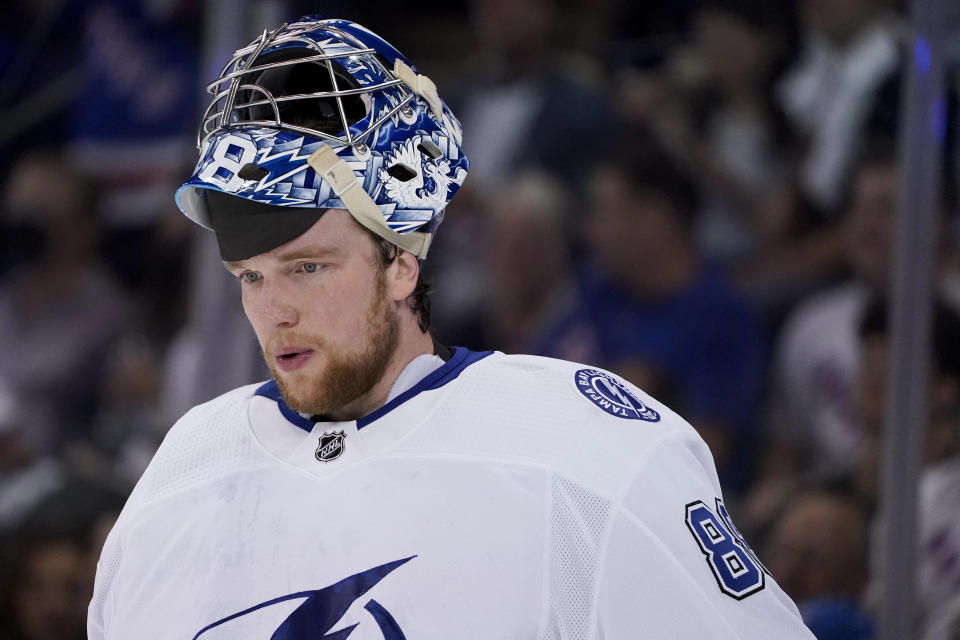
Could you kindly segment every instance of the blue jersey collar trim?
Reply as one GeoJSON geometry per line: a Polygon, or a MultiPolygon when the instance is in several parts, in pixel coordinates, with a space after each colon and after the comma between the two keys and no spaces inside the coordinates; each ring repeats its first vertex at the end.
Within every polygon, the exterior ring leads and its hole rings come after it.
{"type": "Polygon", "coordinates": [[[256,390],[255,395],[269,398],[277,402],[280,411],[284,418],[293,424],[309,433],[313,430],[314,423],[288,406],[284,400],[277,384],[276,380],[272,379],[262,385],[256,390]]]}
{"type": "MultiPolygon", "coordinates": [[[[458,377],[462,371],[472,364],[492,354],[493,351],[474,352],[462,347],[455,347],[453,356],[444,364],[429,374],[408,390],[400,394],[378,409],[356,421],[357,430],[362,428],[382,417],[419,393],[439,388],[458,377]]],[[[281,414],[291,423],[307,432],[311,432],[315,423],[292,409],[286,404],[275,380],[270,380],[262,385],[256,390],[255,395],[266,397],[277,402],[281,414]]]]}

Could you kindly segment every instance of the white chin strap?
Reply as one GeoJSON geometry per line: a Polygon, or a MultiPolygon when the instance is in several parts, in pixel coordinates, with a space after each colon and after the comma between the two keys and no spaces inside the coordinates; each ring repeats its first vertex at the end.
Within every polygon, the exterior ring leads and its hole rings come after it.
{"type": "Polygon", "coordinates": [[[418,74],[407,64],[398,58],[394,62],[393,74],[402,81],[415,93],[424,98],[430,107],[432,114],[438,121],[442,119],[443,115],[443,109],[442,102],[438,94],[435,83],[428,77],[422,74],[418,74]]]}
{"type": "Polygon", "coordinates": [[[329,145],[324,144],[308,157],[308,163],[322,179],[330,184],[334,192],[357,222],[372,232],[422,260],[426,257],[433,234],[422,232],[409,232],[401,235],[389,227],[380,209],[358,181],[352,170],[336,153],[329,145]]]}
{"type": "MultiPolygon", "coordinates": [[[[409,232],[401,235],[389,228],[383,215],[371,197],[362,187],[349,167],[329,145],[323,145],[308,158],[308,163],[321,178],[328,181],[337,197],[341,200],[354,218],[364,227],[422,260],[426,257],[432,238],[432,234],[423,232],[409,232]]],[[[402,81],[414,92],[426,100],[435,118],[439,120],[443,117],[443,107],[434,83],[426,76],[414,72],[412,68],[398,58],[395,62],[393,72],[402,81]]]]}

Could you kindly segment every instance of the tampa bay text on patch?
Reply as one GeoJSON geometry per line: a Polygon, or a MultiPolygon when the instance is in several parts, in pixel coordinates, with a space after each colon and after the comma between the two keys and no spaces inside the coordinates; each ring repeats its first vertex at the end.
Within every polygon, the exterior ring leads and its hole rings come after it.
{"type": "Polygon", "coordinates": [[[620,418],[642,420],[650,422],[656,422],[660,420],[660,415],[654,410],[648,407],[620,380],[611,374],[595,369],[581,369],[575,372],[575,380],[578,390],[595,405],[612,415],[620,418]]]}

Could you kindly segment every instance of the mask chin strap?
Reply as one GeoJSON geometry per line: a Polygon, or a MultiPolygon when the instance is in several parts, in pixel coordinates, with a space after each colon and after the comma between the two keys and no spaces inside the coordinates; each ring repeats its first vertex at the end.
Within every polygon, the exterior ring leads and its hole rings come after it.
{"type": "Polygon", "coordinates": [[[367,229],[404,250],[415,255],[421,260],[426,257],[433,235],[425,232],[409,232],[401,235],[389,227],[380,209],[358,181],[350,168],[329,145],[323,144],[308,159],[308,163],[322,179],[328,182],[336,195],[344,204],[355,220],[367,229]]]}
{"type": "Polygon", "coordinates": [[[435,119],[441,122],[443,115],[443,105],[437,91],[435,83],[428,77],[424,75],[416,73],[413,69],[399,58],[395,60],[393,71],[394,76],[398,78],[405,84],[415,93],[423,98],[428,104],[435,119]]]}
{"type": "MultiPolygon", "coordinates": [[[[363,226],[374,233],[423,260],[426,256],[432,239],[432,234],[423,232],[410,232],[400,235],[387,225],[382,213],[368,193],[364,190],[349,167],[329,145],[324,144],[308,158],[308,163],[322,179],[328,181],[334,192],[354,218],[363,226]]],[[[393,74],[429,104],[432,114],[439,122],[443,116],[443,106],[434,83],[430,78],[416,72],[408,65],[398,58],[394,62],[393,74]]]]}

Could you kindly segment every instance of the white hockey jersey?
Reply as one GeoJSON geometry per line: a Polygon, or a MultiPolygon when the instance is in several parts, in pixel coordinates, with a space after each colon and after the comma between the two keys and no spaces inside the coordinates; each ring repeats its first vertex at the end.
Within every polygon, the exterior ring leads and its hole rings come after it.
{"type": "Polygon", "coordinates": [[[449,361],[369,416],[353,422],[312,423],[286,407],[273,382],[241,388],[190,411],[174,426],[128,501],[102,552],[88,624],[89,640],[324,640],[568,640],[690,638],[787,640],[810,637],[794,605],[761,566],[729,520],[708,449],[687,422],[640,391],[603,370],[544,358],[457,350],[449,361]],[[257,433],[284,432],[267,447],[257,433]]]}

